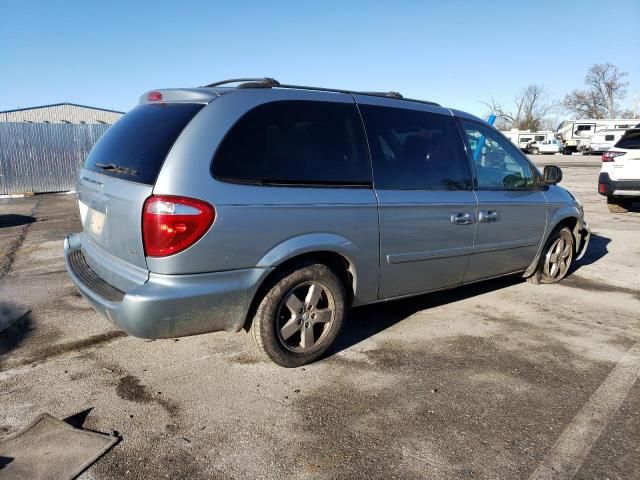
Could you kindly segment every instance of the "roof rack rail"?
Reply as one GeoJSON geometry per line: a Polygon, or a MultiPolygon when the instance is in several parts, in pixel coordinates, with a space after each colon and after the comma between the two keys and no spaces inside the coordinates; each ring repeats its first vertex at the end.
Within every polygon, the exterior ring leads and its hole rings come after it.
{"type": "Polygon", "coordinates": [[[404,99],[404,97],[398,92],[395,91],[383,92],[367,91],[365,92],[353,92],[363,95],[380,96],[393,98],[400,99],[404,99]]]}
{"type": "Polygon", "coordinates": [[[215,82],[204,87],[214,87],[232,83],[240,83],[236,87],[241,89],[248,88],[277,88],[292,89],[351,94],[365,95],[370,96],[391,98],[437,106],[441,106],[437,102],[407,98],[403,97],[400,93],[395,91],[383,92],[377,92],[357,91],[341,89],[318,87],[288,84],[282,84],[273,78],[267,77],[261,78],[245,78],[231,79],[215,82]]]}
{"type": "Polygon", "coordinates": [[[363,95],[370,96],[391,98],[437,106],[442,106],[435,102],[408,98],[404,97],[398,92],[393,91],[385,92],[377,92],[357,91],[341,89],[317,87],[306,86],[285,84],[280,84],[279,88],[301,89],[314,91],[329,92],[363,95]]]}
{"type": "Polygon", "coordinates": [[[207,88],[225,85],[226,84],[236,83],[240,83],[239,88],[265,88],[279,86],[280,84],[277,80],[267,77],[260,78],[243,78],[229,79],[216,82],[203,86],[207,88]]]}
{"type": "Polygon", "coordinates": [[[280,83],[276,80],[272,78],[266,78],[256,81],[252,81],[241,83],[236,87],[240,89],[245,88],[268,88],[279,87],[280,83]]]}

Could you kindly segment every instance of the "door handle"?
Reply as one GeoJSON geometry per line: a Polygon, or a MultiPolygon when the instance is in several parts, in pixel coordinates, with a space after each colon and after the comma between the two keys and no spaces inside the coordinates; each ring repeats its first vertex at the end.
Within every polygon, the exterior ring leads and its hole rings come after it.
{"type": "Polygon", "coordinates": [[[498,221],[499,217],[499,212],[495,210],[489,210],[487,211],[480,211],[479,214],[479,222],[490,223],[498,221]]]}
{"type": "Polygon", "coordinates": [[[470,224],[474,222],[474,218],[472,214],[469,213],[459,212],[451,215],[451,222],[456,225],[466,225],[470,224]]]}

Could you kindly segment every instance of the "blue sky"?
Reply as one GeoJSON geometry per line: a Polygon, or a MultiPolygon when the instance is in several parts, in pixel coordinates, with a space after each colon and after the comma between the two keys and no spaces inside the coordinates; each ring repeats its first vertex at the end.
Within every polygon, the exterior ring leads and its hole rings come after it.
{"type": "Polygon", "coordinates": [[[560,2],[539,0],[530,2],[494,1],[383,2],[363,1],[286,2],[142,1],[60,1],[0,0],[0,110],[66,101],[128,111],[143,92],[152,88],[194,86],[236,76],[272,76],[283,82],[366,90],[396,90],[407,96],[431,100],[480,115],[487,110],[480,102],[492,97],[508,105],[520,89],[532,83],[544,84],[556,99],[582,85],[585,73],[592,64],[611,62],[630,74],[626,106],[630,107],[634,94],[640,95],[640,0],[560,2]]]}

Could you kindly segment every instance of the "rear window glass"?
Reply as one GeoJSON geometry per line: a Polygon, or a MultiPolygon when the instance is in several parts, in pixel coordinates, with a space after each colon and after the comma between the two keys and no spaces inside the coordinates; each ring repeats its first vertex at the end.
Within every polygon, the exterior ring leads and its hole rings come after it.
{"type": "Polygon", "coordinates": [[[95,172],[128,180],[153,185],[167,154],[182,130],[204,105],[198,104],[164,104],[146,104],[137,106],[110,127],[94,146],[86,160],[84,167],[95,172]]]}
{"type": "Polygon", "coordinates": [[[640,130],[626,132],[622,138],[614,146],[618,148],[631,149],[640,149],[640,130]]]}
{"type": "Polygon", "coordinates": [[[357,185],[371,184],[371,175],[363,129],[355,105],[350,103],[335,103],[311,101],[278,101],[261,105],[246,113],[227,134],[213,160],[212,173],[217,179],[246,183],[357,185]]]}

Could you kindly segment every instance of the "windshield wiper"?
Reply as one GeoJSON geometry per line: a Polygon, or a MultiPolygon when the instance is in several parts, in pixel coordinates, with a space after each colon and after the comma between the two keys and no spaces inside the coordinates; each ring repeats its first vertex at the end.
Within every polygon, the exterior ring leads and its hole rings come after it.
{"type": "Polygon", "coordinates": [[[108,164],[96,163],[95,166],[104,170],[115,171],[113,172],[133,175],[137,175],[138,171],[130,168],[121,166],[111,163],[108,164]]]}

